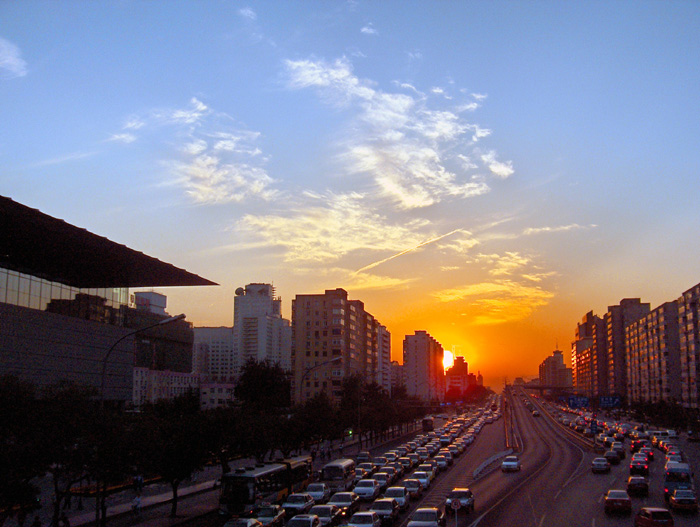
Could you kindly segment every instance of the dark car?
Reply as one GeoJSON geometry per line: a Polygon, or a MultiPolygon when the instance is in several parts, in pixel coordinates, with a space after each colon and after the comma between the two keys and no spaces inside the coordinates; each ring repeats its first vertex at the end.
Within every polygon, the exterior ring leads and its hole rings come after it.
{"type": "Polygon", "coordinates": [[[605,496],[604,509],[606,514],[619,513],[626,514],[630,514],[632,509],[631,500],[628,494],[625,490],[615,489],[610,489],[605,496]]]}
{"type": "Polygon", "coordinates": [[[350,518],[353,514],[359,510],[360,506],[360,499],[358,495],[353,492],[337,492],[332,495],[328,503],[336,506],[340,509],[344,519],[350,518]]]}
{"type": "Polygon", "coordinates": [[[414,511],[409,520],[407,527],[445,527],[446,523],[446,519],[444,514],[440,509],[433,507],[427,507],[425,508],[419,508],[414,511]]]}
{"type": "Polygon", "coordinates": [[[649,485],[646,479],[642,476],[629,476],[627,483],[627,491],[630,496],[647,496],[649,492],[649,485]]]}
{"type": "Polygon", "coordinates": [[[634,527],[670,527],[674,526],[674,521],[672,515],[667,509],[655,507],[644,507],[636,514],[634,522],[634,527]]]}
{"type": "Polygon", "coordinates": [[[378,515],[384,525],[392,525],[399,516],[399,506],[397,501],[392,498],[380,498],[375,500],[370,509],[378,515]]]}
{"type": "Polygon", "coordinates": [[[331,504],[324,504],[322,505],[316,505],[310,510],[310,514],[318,516],[322,527],[334,527],[341,524],[344,515],[338,506],[331,504]]]}
{"type": "Polygon", "coordinates": [[[639,460],[632,460],[630,464],[630,475],[637,475],[648,476],[649,472],[648,464],[646,462],[639,460]]]}
{"type": "Polygon", "coordinates": [[[417,499],[421,496],[423,491],[423,487],[422,483],[418,480],[413,478],[403,480],[403,485],[407,490],[409,494],[409,499],[417,499]]]}
{"type": "Polygon", "coordinates": [[[286,514],[283,508],[279,505],[269,505],[261,506],[258,510],[256,516],[257,520],[260,521],[263,527],[281,527],[284,525],[286,514]]]}
{"type": "Polygon", "coordinates": [[[282,505],[288,517],[292,517],[298,514],[307,514],[309,511],[315,504],[313,497],[307,493],[293,493],[288,496],[282,505]]]}
{"type": "Polygon", "coordinates": [[[610,472],[610,464],[608,460],[604,457],[600,458],[600,457],[592,460],[591,469],[593,473],[606,473],[610,472]]]}
{"type": "Polygon", "coordinates": [[[453,513],[456,511],[474,512],[475,500],[472,491],[468,488],[457,487],[452,489],[448,494],[445,501],[445,509],[446,513],[453,513]],[[459,501],[459,505],[454,504],[459,501]]]}
{"type": "Polygon", "coordinates": [[[616,465],[620,464],[620,457],[618,452],[611,450],[604,452],[603,457],[612,465],[616,465]]]}
{"type": "Polygon", "coordinates": [[[310,514],[298,514],[289,520],[286,527],[321,527],[320,520],[318,516],[310,514]]]}
{"type": "Polygon", "coordinates": [[[698,507],[697,498],[693,490],[689,489],[676,489],[671,495],[669,499],[669,505],[672,510],[677,511],[681,511],[698,512],[698,507]]]}

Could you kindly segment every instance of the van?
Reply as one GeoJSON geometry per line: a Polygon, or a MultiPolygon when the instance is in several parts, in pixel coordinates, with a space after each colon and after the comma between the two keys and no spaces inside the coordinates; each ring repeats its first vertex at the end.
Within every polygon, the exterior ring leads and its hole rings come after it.
{"type": "Polygon", "coordinates": [[[682,489],[693,489],[693,475],[689,464],[676,462],[667,462],[664,475],[664,497],[667,502],[675,490],[682,489]]]}

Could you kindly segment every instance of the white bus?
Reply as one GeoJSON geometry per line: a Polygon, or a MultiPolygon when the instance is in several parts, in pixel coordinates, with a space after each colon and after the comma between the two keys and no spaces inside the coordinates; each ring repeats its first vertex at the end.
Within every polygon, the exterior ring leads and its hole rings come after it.
{"type": "Polygon", "coordinates": [[[351,490],[354,482],[355,474],[355,462],[351,459],[337,459],[327,464],[322,468],[321,475],[321,482],[325,483],[330,488],[331,492],[344,491],[351,490]]]}

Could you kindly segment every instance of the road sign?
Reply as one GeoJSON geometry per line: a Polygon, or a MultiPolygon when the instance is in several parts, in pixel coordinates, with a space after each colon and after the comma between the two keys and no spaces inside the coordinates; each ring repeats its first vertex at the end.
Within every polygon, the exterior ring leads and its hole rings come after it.
{"type": "Polygon", "coordinates": [[[456,511],[457,510],[461,508],[461,503],[459,499],[453,499],[451,503],[451,508],[456,511]]]}
{"type": "Polygon", "coordinates": [[[589,406],[589,401],[588,397],[578,396],[568,396],[568,404],[570,408],[585,408],[589,406]]]}
{"type": "Polygon", "coordinates": [[[621,400],[620,396],[600,396],[599,404],[601,408],[615,408],[621,406],[621,400]]]}

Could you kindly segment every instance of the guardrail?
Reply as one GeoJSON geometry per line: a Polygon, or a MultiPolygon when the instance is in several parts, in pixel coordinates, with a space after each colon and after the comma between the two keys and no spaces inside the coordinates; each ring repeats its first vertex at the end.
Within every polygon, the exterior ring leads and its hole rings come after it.
{"type": "Polygon", "coordinates": [[[474,470],[473,475],[473,479],[478,479],[482,472],[484,472],[487,467],[499,459],[512,454],[514,450],[510,449],[504,450],[506,451],[499,452],[493,455],[483,462],[474,470]]]}

